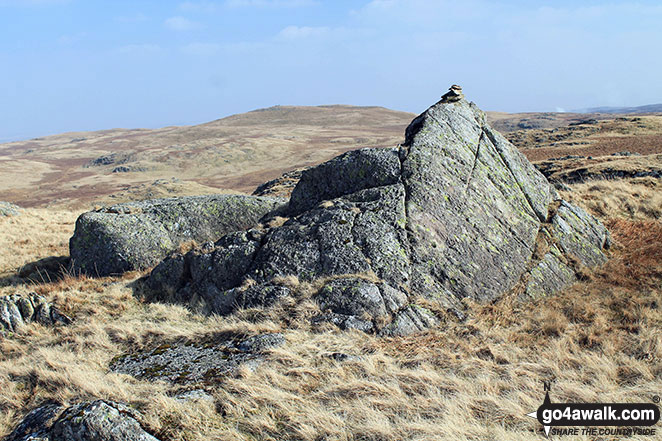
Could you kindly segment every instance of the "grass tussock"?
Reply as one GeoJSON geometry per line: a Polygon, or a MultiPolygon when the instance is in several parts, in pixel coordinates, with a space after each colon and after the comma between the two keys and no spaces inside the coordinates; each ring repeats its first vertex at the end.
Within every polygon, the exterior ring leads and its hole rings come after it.
{"type": "MultiPolygon", "coordinates": [[[[230,317],[201,317],[175,305],[141,303],[133,294],[130,284],[141,275],[132,273],[122,278],[93,279],[69,276],[54,282],[0,287],[0,295],[37,290],[75,320],[70,326],[44,327],[34,323],[0,341],[0,437],[6,435],[28,411],[49,398],[71,403],[83,399],[104,398],[127,402],[142,412],[143,423],[162,440],[440,440],[546,440],[539,424],[524,415],[542,404],[542,381],[551,381],[553,401],[647,402],[662,389],[662,224],[650,212],[638,211],[634,218],[612,204],[608,216],[593,211],[606,221],[614,240],[610,261],[561,294],[522,304],[507,298],[493,304],[469,304],[472,317],[463,323],[445,316],[439,327],[422,334],[399,338],[379,338],[357,332],[345,332],[333,327],[311,328],[309,318],[319,310],[310,297],[321,285],[287,277],[273,282],[292,288],[299,296],[270,310],[243,310],[230,317]],[[118,355],[182,339],[212,339],[229,334],[250,335],[261,332],[284,332],[286,344],[270,351],[267,362],[255,371],[245,370],[206,389],[214,400],[181,401],[173,398],[183,387],[107,372],[110,361],[118,355]]],[[[39,259],[35,247],[18,248],[17,262],[39,259]]],[[[18,235],[16,223],[2,233],[18,235]]],[[[587,207],[591,199],[577,200],[587,207]]],[[[356,275],[373,281],[374,275],[356,275]]],[[[627,191],[641,191],[634,186],[627,191]]]]}
{"type": "Polygon", "coordinates": [[[563,197],[571,202],[577,203],[585,208],[594,215],[602,219],[617,218],[622,218],[634,220],[662,220],[662,180],[653,178],[637,178],[629,180],[601,180],[571,185],[572,191],[562,192],[563,197]]]}

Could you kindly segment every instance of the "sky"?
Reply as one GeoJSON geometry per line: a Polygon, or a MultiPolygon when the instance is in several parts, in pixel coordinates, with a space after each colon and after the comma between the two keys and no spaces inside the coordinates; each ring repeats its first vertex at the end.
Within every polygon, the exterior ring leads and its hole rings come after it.
{"type": "Polygon", "coordinates": [[[71,131],[165,126],[202,123],[233,114],[276,105],[311,105],[334,104],[376,105],[420,114],[454,83],[461,84],[467,97],[485,110],[521,111],[560,111],[599,106],[633,106],[662,102],[662,1],[644,1],[426,0],[221,0],[181,1],[113,0],[0,0],[0,142],[71,131]]]}

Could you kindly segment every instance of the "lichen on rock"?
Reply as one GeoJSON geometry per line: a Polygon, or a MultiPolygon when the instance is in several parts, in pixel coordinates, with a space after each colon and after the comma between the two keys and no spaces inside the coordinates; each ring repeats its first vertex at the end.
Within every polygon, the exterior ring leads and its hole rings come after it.
{"type": "Polygon", "coordinates": [[[27,295],[16,295],[0,296],[0,335],[7,332],[15,332],[25,325],[34,322],[40,323],[46,325],[51,325],[59,323],[65,325],[71,323],[71,319],[62,313],[42,296],[35,293],[30,293],[27,295]]]}
{"type": "Polygon", "coordinates": [[[270,229],[266,227],[221,238],[215,244],[166,259],[154,269],[148,281],[156,299],[187,304],[202,312],[227,314],[242,306],[268,305],[292,293],[273,281],[289,276],[320,285],[313,297],[321,309],[314,321],[329,321],[339,326],[388,335],[402,335],[419,331],[438,323],[434,313],[418,304],[416,299],[464,318],[464,298],[490,302],[521,286],[522,299],[554,293],[576,280],[581,268],[571,262],[590,267],[604,263],[610,240],[606,228],[578,207],[561,200],[544,176],[510,143],[487,124],[484,113],[458,93],[452,100],[443,99],[414,119],[406,131],[404,143],[397,148],[356,150],[304,171],[290,198],[287,221],[270,229]],[[373,282],[355,278],[357,273],[374,275],[373,282]]]}
{"type": "Polygon", "coordinates": [[[262,217],[284,203],[282,199],[237,195],[210,195],[160,199],[120,204],[85,213],[78,218],[74,234],[70,241],[70,251],[74,272],[96,276],[107,276],[133,270],[146,269],[156,264],[176,249],[180,244],[188,241],[205,242],[217,239],[225,234],[250,228],[257,224],[262,217]]]}
{"type": "Polygon", "coordinates": [[[123,404],[105,400],[94,400],[81,402],[67,407],[58,403],[47,403],[31,411],[4,441],[158,441],[158,439],[146,431],[138,421],[140,413],[123,404]]]}

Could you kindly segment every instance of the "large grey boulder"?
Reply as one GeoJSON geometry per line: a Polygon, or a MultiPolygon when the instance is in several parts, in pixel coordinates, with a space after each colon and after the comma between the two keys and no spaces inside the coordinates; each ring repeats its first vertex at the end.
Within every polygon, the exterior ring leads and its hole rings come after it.
{"type": "Polygon", "coordinates": [[[284,202],[280,199],[238,195],[209,195],[160,199],[120,204],[82,214],[77,220],[74,234],[70,241],[70,253],[74,272],[97,276],[105,276],[122,273],[131,270],[144,269],[154,265],[177,248],[181,243],[193,240],[199,242],[213,241],[226,234],[255,226],[262,217],[284,202]]]}
{"type": "Polygon", "coordinates": [[[55,403],[46,404],[30,412],[8,437],[4,441],[159,441],[155,437],[144,430],[138,422],[139,413],[120,403],[103,400],[82,402],[68,407],[55,403]]]}
{"type": "Polygon", "coordinates": [[[560,200],[554,188],[516,148],[487,124],[484,113],[461,97],[440,102],[413,120],[406,131],[404,144],[395,149],[366,149],[350,152],[304,172],[290,199],[288,220],[276,228],[256,229],[242,235],[228,235],[207,248],[172,257],[157,266],[147,281],[157,299],[185,303],[202,312],[226,314],[241,306],[268,305],[291,293],[280,281],[290,275],[322,287],[313,296],[322,311],[315,321],[328,321],[343,327],[390,335],[402,335],[426,329],[438,322],[431,311],[417,304],[417,300],[464,317],[464,298],[490,302],[513,290],[522,299],[551,294],[576,281],[584,266],[596,266],[607,260],[603,250],[609,246],[609,232],[594,218],[576,206],[560,200]]]}

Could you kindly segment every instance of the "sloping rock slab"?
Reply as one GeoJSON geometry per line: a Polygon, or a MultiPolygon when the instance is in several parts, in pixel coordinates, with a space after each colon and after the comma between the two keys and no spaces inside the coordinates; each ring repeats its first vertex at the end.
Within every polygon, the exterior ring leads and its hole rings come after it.
{"type": "Polygon", "coordinates": [[[23,326],[31,322],[37,322],[46,325],[50,325],[58,323],[65,324],[71,323],[71,319],[62,313],[56,308],[46,301],[46,299],[35,293],[31,293],[25,296],[18,295],[0,296],[0,335],[6,332],[15,332],[23,326]]]}
{"type": "Polygon", "coordinates": [[[124,355],[111,362],[110,370],[114,372],[128,374],[138,378],[152,381],[161,380],[179,384],[206,383],[211,383],[222,377],[232,375],[243,365],[253,369],[264,360],[264,351],[281,345],[286,341],[280,333],[258,335],[239,341],[232,340],[221,342],[203,343],[193,342],[166,344],[144,352],[124,355]]]}
{"type": "Polygon", "coordinates": [[[343,327],[389,335],[403,335],[433,326],[438,321],[428,310],[417,305],[417,296],[462,318],[465,314],[463,298],[490,302],[516,289],[524,299],[553,293],[574,282],[583,266],[596,266],[607,260],[603,250],[609,246],[609,232],[595,219],[574,205],[562,201],[547,180],[515,147],[487,124],[485,116],[474,104],[461,99],[453,102],[439,102],[414,119],[406,131],[404,144],[394,149],[363,149],[347,153],[303,172],[290,198],[288,220],[280,226],[222,238],[212,246],[168,259],[155,268],[148,281],[157,299],[185,303],[202,312],[228,314],[240,306],[273,303],[278,280],[293,275],[303,281],[328,281],[314,297],[323,312],[314,320],[326,320],[343,327]]]}
{"type": "Polygon", "coordinates": [[[144,430],[138,421],[139,413],[122,404],[104,400],[82,402],[68,407],[53,403],[42,406],[30,412],[4,441],[157,441],[159,440],[144,430]]]}
{"type": "Polygon", "coordinates": [[[154,265],[178,247],[181,243],[192,240],[199,242],[213,241],[228,233],[247,229],[256,225],[262,217],[285,202],[279,199],[237,195],[211,195],[160,199],[120,204],[82,214],[77,220],[74,234],[70,241],[70,253],[74,271],[94,276],[105,276],[147,268],[154,265]]]}

